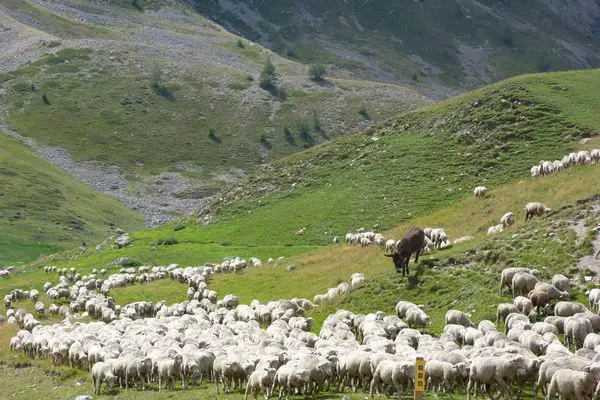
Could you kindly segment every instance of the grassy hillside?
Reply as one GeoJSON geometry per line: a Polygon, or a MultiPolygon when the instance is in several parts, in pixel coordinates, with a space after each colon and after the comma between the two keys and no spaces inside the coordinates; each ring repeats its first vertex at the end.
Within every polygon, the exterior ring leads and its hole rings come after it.
{"type": "Polygon", "coordinates": [[[595,2],[587,1],[574,5],[564,5],[559,2],[523,2],[470,0],[466,1],[379,1],[337,0],[325,2],[312,0],[302,2],[292,1],[246,1],[216,2],[209,0],[194,0],[197,9],[224,26],[249,38],[266,44],[281,54],[286,54],[306,62],[320,61],[333,64],[341,73],[372,79],[405,83],[439,96],[445,96],[450,90],[476,86],[518,74],[598,66],[596,21],[600,13],[600,8],[595,2]]]}
{"type": "MultiPolygon", "coordinates": [[[[558,272],[574,277],[581,284],[573,288],[572,297],[582,301],[586,277],[595,273],[577,264],[582,256],[592,254],[592,228],[597,224],[600,188],[599,165],[580,166],[539,180],[528,177],[529,166],[543,158],[557,157],[572,149],[600,147],[598,136],[583,145],[576,139],[597,132],[593,115],[595,106],[588,92],[598,80],[598,71],[525,77],[509,81],[392,120],[366,135],[342,138],[279,162],[262,181],[255,178],[225,198],[230,202],[218,211],[212,224],[202,225],[190,220],[152,230],[133,232],[134,245],[123,249],[108,248],[96,254],[73,250],[48,257],[21,268],[11,278],[0,281],[0,294],[15,288],[39,287],[50,278],[38,265],[76,266],[83,274],[122,257],[130,257],[139,263],[195,265],[221,260],[225,256],[286,257],[282,260],[240,273],[213,276],[208,285],[222,295],[234,292],[243,302],[300,296],[310,298],[348,279],[353,272],[364,272],[367,280],[364,286],[311,311],[317,329],[327,314],[341,308],[356,312],[393,311],[394,304],[401,299],[422,303],[434,322],[427,332],[440,334],[444,314],[450,307],[472,313],[474,320],[493,319],[497,303],[509,300],[509,295],[499,296],[499,272],[504,267],[525,265],[539,269],[544,280],[558,272]],[[411,278],[400,279],[379,249],[330,245],[331,236],[362,225],[371,229],[376,222],[387,237],[399,237],[411,225],[444,227],[452,239],[469,234],[476,238],[447,250],[424,254],[417,268],[411,263],[411,278]],[[523,205],[530,201],[542,201],[554,210],[550,215],[525,223],[523,205]],[[486,232],[507,210],[517,213],[517,223],[503,233],[488,238],[486,232]],[[472,186],[483,182],[491,191],[485,199],[472,198],[472,186]],[[336,193],[344,185],[351,185],[343,200],[336,193]],[[294,231],[305,224],[306,234],[298,237],[294,231]],[[303,172],[293,181],[286,176],[296,170],[303,172]],[[339,150],[355,148],[347,157],[339,150]],[[412,181],[404,180],[403,173],[410,173],[412,181]],[[286,267],[293,264],[296,268],[289,272],[286,267]],[[396,206],[388,205],[395,196],[396,206]]],[[[0,328],[1,378],[23,383],[17,397],[52,387],[59,398],[88,392],[90,385],[88,374],[62,367],[53,368],[45,361],[31,361],[5,350],[14,328],[0,328]],[[34,368],[15,368],[26,362],[34,368]]],[[[123,288],[113,292],[117,301],[150,300],[182,301],[187,286],[169,281],[123,288]]],[[[176,394],[178,398],[214,398],[214,387],[210,384],[176,394]]],[[[158,392],[119,391],[119,397],[134,399],[158,397],[158,392]]],[[[31,302],[21,302],[17,305],[32,308],[31,302]]]]}
{"type": "MultiPolygon", "coordinates": [[[[529,168],[543,159],[555,159],[580,146],[578,139],[596,134],[600,128],[592,116],[600,111],[600,102],[591,98],[590,89],[600,81],[600,70],[528,76],[509,80],[472,93],[392,119],[364,135],[351,135],[288,157],[250,176],[240,184],[232,185],[204,208],[197,223],[189,217],[183,230],[174,230],[176,224],[134,233],[137,242],[130,248],[117,251],[109,250],[72,261],[80,265],[103,265],[122,255],[134,258],[142,263],[191,263],[205,261],[207,254],[218,260],[223,255],[256,255],[276,258],[310,250],[314,246],[330,244],[334,235],[343,236],[346,232],[360,227],[384,231],[419,217],[429,215],[470,198],[474,187],[480,184],[490,187],[521,180],[529,180],[529,168]],[[171,238],[178,242],[170,246],[156,246],[157,240],[171,238]],[[294,234],[300,227],[306,227],[306,234],[299,236],[294,234]]],[[[483,231],[495,221],[495,217],[477,228],[483,231]]],[[[51,262],[58,262],[63,255],[59,255],[51,262]]],[[[592,148],[595,141],[583,146],[592,148]]]]}
{"type": "Polygon", "coordinates": [[[109,223],[117,225],[125,229],[139,229],[142,225],[141,217],[136,213],[128,209],[117,200],[111,197],[97,193],[90,187],[77,181],[65,172],[47,162],[40,159],[37,155],[13,138],[0,131],[0,265],[11,263],[31,261],[40,255],[58,251],[68,247],[79,246],[82,239],[90,244],[101,241],[112,229],[109,223]]]}

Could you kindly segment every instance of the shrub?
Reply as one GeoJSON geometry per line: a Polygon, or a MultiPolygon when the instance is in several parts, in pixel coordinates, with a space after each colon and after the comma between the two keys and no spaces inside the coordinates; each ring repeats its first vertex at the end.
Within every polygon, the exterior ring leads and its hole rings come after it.
{"type": "Polygon", "coordinates": [[[176,225],[173,229],[174,231],[178,231],[182,230],[186,228],[186,226],[182,224],[180,224],[176,225]]]}
{"type": "Polygon", "coordinates": [[[309,71],[309,78],[316,82],[320,82],[323,81],[326,75],[326,69],[324,65],[319,63],[315,63],[310,66],[309,71]]]}
{"type": "Polygon", "coordinates": [[[163,72],[160,66],[156,61],[153,65],[150,80],[150,84],[152,88],[156,91],[157,91],[159,87],[160,89],[163,72]]]}
{"type": "Polygon", "coordinates": [[[511,28],[510,27],[506,27],[503,31],[500,38],[501,42],[505,45],[510,47],[514,45],[513,33],[511,28]]]}
{"type": "Polygon", "coordinates": [[[284,127],[283,131],[286,141],[290,144],[294,146],[296,146],[295,140],[291,131],[288,127],[284,127]]]}
{"type": "Polygon", "coordinates": [[[313,145],[314,143],[314,139],[310,133],[307,124],[303,121],[298,124],[298,130],[299,136],[304,142],[304,147],[309,147],[313,145]]]}
{"type": "Polygon", "coordinates": [[[221,141],[220,139],[216,134],[214,128],[210,127],[208,131],[208,137],[212,140],[218,143],[222,142],[221,141]]]}
{"type": "Polygon", "coordinates": [[[241,38],[240,37],[237,41],[237,47],[243,49],[245,48],[245,46],[241,38]]]}
{"type": "Polygon", "coordinates": [[[164,239],[161,239],[156,242],[157,245],[164,245],[166,246],[178,244],[179,242],[177,239],[173,238],[168,238],[164,239]]]}
{"type": "Polygon", "coordinates": [[[270,141],[263,132],[261,135],[259,140],[261,144],[263,144],[266,148],[271,149],[272,147],[272,145],[270,141]]]}
{"type": "Polygon", "coordinates": [[[412,75],[412,79],[417,82],[418,80],[418,75],[415,71],[412,75]]]}
{"type": "Polygon", "coordinates": [[[140,11],[142,11],[142,8],[140,4],[139,5],[139,0],[129,0],[130,4],[136,9],[140,11]]]}
{"type": "Polygon", "coordinates": [[[538,61],[537,66],[537,70],[540,72],[546,72],[550,71],[551,67],[551,63],[547,56],[543,55],[542,55],[538,61]]]}
{"type": "Polygon", "coordinates": [[[358,113],[366,119],[370,119],[370,116],[365,106],[363,106],[359,109],[358,113]]]}
{"type": "Polygon", "coordinates": [[[46,93],[42,94],[42,99],[44,103],[44,104],[49,105],[50,105],[49,99],[48,98],[46,94],[44,94],[46,93]]]}
{"type": "Polygon", "coordinates": [[[314,130],[318,132],[322,131],[322,126],[319,119],[318,115],[316,111],[314,111],[313,114],[313,124],[314,130]]]}
{"type": "Polygon", "coordinates": [[[266,60],[260,75],[259,86],[263,89],[268,91],[272,93],[277,90],[277,84],[278,86],[276,70],[269,57],[267,60],[266,60]]]}
{"type": "Polygon", "coordinates": [[[286,48],[286,56],[293,58],[297,56],[296,50],[293,46],[286,48]]]}

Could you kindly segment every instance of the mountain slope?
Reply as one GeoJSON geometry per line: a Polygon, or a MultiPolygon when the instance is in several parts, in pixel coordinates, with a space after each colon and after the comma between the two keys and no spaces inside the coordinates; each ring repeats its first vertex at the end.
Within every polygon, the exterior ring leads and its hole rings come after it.
{"type": "Polygon", "coordinates": [[[0,12],[8,33],[0,39],[9,46],[17,37],[19,45],[8,55],[0,55],[0,121],[24,136],[35,139],[39,144],[65,149],[75,162],[98,161],[113,172],[111,179],[89,178],[95,172],[89,169],[77,176],[100,191],[116,195],[125,203],[141,212],[150,226],[190,213],[201,205],[205,197],[214,194],[225,183],[234,181],[258,165],[365,127],[396,114],[429,103],[414,91],[396,85],[347,80],[331,74],[325,81],[316,83],[308,79],[306,66],[280,57],[250,42],[243,40],[202,17],[182,2],[140,2],[143,10],[137,10],[127,1],[93,3],[71,0],[47,2],[34,0],[11,1],[0,4],[0,12]],[[280,88],[275,95],[259,87],[260,72],[269,57],[275,66],[280,88]]]}
{"type": "MultiPolygon", "coordinates": [[[[525,76],[504,81],[445,102],[408,113],[373,128],[364,134],[350,135],[285,158],[228,187],[201,210],[197,223],[190,217],[176,230],[173,224],[156,229],[135,232],[136,243],[130,248],[87,255],[77,261],[78,265],[103,265],[120,256],[132,257],[143,263],[164,264],[174,262],[193,263],[199,257],[242,254],[275,257],[285,248],[285,255],[308,251],[315,247],[329,244],[334,235],[342,236],[361,227],[383,231],[471,199],[474,186],[483,184],[490,188],[520,180],[530,180],[529,169],[543,159],[557,159],[573,149],[599,147],[596,140],[581,146],[578,139],[598,135],[600,125],[595,117],[600,111],[600,103],[591,90],[600,82],[600,70],[525,76]],[[157,241],[173,238],[175,245],[157,246],[157,241]],[[303,236],[294,234],[301,227],[307,227],[303,236]]],[[[486,214],[478,219],[477,232],[484,232],[505,211],[486,208],[486,214]]],[[[533,197],[528,200],[519,196],[519,202],[542,200],[554,197],[553,191],[541,192],[539,199],[533,189],[523,192],[533,197]]],[[[583,197],[593,194],[596,187],[591,187],[592,192],[577,192],[583,197]]],[[[58,255],[47,262],[59,262],[62,256],[58,255]]]]}
{"type": "Polygon", "coordinates": [[[28,262],[40,255],[58,251],[68,247],[79,246],[82,239],[90,245],[103,239],[112,231],[115,224],[124,229],[139,229],[142,225],[141,217],[136,213],[128,209],[116,199],[96,192],[88,186],[77,181],[67,173],[47,162],[42,160],[33,152],[15,139],[0,130],[0,265],[17,262],[28,262]]]}
{"type": "Polygon", "coordinates": [[[410,84],[435,97],[444,97],[453,92],[475,87],[517,74],[545,71],[599,66],[600,5],[595,0],[583,0],[566,3],[559,1],[505,1],[471,0],[456,1],[438,0],[419,1],[405,0],[383,1],[337,0],[325,2],[315,0],[299,1],[264,0],[258,1],[238,0],[216,1],[208,0],[189,0],[200,12],[232,30],[265,44],[281,54],[289,54],[305,62],[317,60],[334,64],[343,74],[381,81],[410,84]]]}

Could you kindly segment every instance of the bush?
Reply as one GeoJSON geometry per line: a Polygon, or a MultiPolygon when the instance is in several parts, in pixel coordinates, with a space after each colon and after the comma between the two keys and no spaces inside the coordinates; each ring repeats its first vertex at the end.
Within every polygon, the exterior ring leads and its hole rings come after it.
{"type": "Polygon", "coordinates": [[[164,239],[161,239],[156,242],[157,245],[165,245],[165,246],[178,244],[179,242],[177,239],[173,238],[168,238],[164,239]]]}
{"type": "Polygon", "coordinates": [[[551,63],[547,56],[543,55],[543,57],[542,55],[538,61],[537,68],[538,72],[546,72],[550,71],[551,67],[551,63]]]}
{"type": "Polygon", "coordinates": [[[214,128],[210,127],[208,131],[208,137],[212,140],[218,143],[222,142],[221,141],[220,139],[216,134],[214,128]]]}
{"type": "Polygon", "coordinates": [[[302,121],[298,125],[298,130],[299,136],[304,142],[304,148],[309,147],[313,145],[314,144],[314,140],[312,136],[309,131],[308,127],[306,123],[302,121]]]}
{"type": "Polygon", "coordinates": [[[500,38],[501,42],[505,45],[510,47],[514,45],[513,33],[511,28],[510,27],[506,27],[503,31],[500,38]]]}
{"type": "Polygon", "coordinates": [[[42,94],[42,99],[44,103],[44,104],[49,105],[50,105],[49,99],[48,98],[46,94],[44,94],[46,93],[42,94]]]}
{"type": "Polygon", "coordinates": [[[263,89],[268,91],[272,93],[277,90],[278,83],[276,71],[275,67],[271,61],[269,57],[265,62],[265,63],[261,72],[259,82],[259,86],[263,89]]]}
{"type": "Polygon", "coordinates": [[[309,71],[309,75],[310,79],[316,82],[320,82],[324,80],[326,74],[326,70],[324,65],[319,63],[315,63],[310,66],[309,71]]]}
{"type": "Polygon", "coordinates": [[[237,43],[237,47],[243,49],[245,48],[245,46],[241,38],[239,39],[238,39],[237,43]]]}
{"type": "Polygon", "coordinates": [[[142,8],[140,4],[139,5],[139,0],[129,0],[130,4],[136,9],[140,11],[142,11],[142,8]]]}
{"type": "Polygon", "coordinates": [[[182,224],[180,224],[176,225],[173,229],[174,231],[178,231],[182,230],[186,228],[186,226],[182,224]]]}
{"type": "Polygon", "coordinates": [[[367,110],[363,105],[359,110],[358,113],[366,119],[370,119],[370,116],[367,110]]]}
{"type": "Polygon", "coordinates": [[[272,147],[272,145],[270,141],[264,133],[262,133],[259,140],[261,144],[263,144],[266,148],[271,149],[272,147]]]}
{"type": "Polygon", "coordinates": [[[290,144],[294,146],[296,146],[295,140],[291,131],[288,127],[284,127],[283,131],[286,141],[290,144]]]}
{"type": "Polygon", "coordinates": [[[314,111],[313,114],[313,124],[314,130],[318,132],[322,131],[322,126],[319,119],[318,115],[316,111],[314,111]]]}
{"type": "Polygon", "coordinates": [[[296,49],[293,47],[288,47],[286,50],[286,56],[293,58],[296,57],[296,49]]]}

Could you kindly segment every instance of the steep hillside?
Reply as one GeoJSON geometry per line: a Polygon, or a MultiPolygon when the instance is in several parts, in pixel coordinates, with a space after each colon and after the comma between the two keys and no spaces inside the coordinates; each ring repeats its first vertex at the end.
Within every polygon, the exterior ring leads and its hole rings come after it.
{"type": "Polygon", "coordinates": [[[97,193],[87,185],[80,183],[67,173],[40,158],[33,152],[15,139],[0,130],[0,265],[28,262],[41,255],[80,245],[82,239],[90,245],[103,239],[114,229],[115,225],[124,229],[139,229],[143,225],[141,216],[127,208],[114,198],[97,193]]]}
{"type": "Polygon", "coordinates": [[[475,87],[517,74],[599,66],[598,41],[600,33],[600,6],[595,0],[583,0],[575,2],[547,1],[529,1],[525,2],[477,0],[456,1],[438,0],[417,1],[409,0],[381,1],[337,0],[324,2],[315,0],[299,1],[264,0],[260,1],[236,0],[221,1],[203,0],[189,0],[199,11],[232,30],[268,46],[279,52],[306,62],[319,61],[333,64],[343,74],[375,80],[409,84],[434,96],[443,97],[453,92],[475,87]]]}
{"type": "MultiPolygon", "coordinates": [[[[202,209],[197,222],[191,217],[178,227],[174,224],[133,234],[137,241],[132,247],[115,251],[109,250],[77,259],[77,265],[105,265],[120,256],[131,257],[142,263],[168,264],[174,261],[193,264],[195,260],[234,254],[274,257],[308,251],[314,246],[329,244],[334,235],[342,236],[347,232],[361,227],[383,231],[469,199],[475,186],[482,184],[492,187],[519,180],[529,180],[529,169],[543,159],[555,159],[580,146],[579,139],[596,135],[600,128],[596,116],[600,111],[600,103],[591,90],[600,80],[600,70],[526,76],[502,82],[448,101],[408,113],[372,129],[365,134],[351,135],[288,157],[229,187],[202,209]],[[173,246],[156,246],[161,239],[174,239],[173,246]],[[303,236],[294,234],[301,227],[307,227],[303,236]]],[[[477,229],[484,231],[498,218],[482,220],[477,229]]],[[[63,254],[46,262],[59,262],[63,254]]],[[[598,146],[594,141],[585,147],[598,146]]]]}
{"type": "Polygon", "coordinates": [[[400,86],[348,80],[332,74],[319,83],[309,80],[307,66],[280,57],[257,45],[241,39],[202,17],[182,2],[140,1],[138,10],[128,1],[107,2],[12,0],[0,4],[0,22],[4,28],[0,41],[9,50],[0,56],[0,121],[20,135],[34,139],[42,146],[58,147],[68,152],[49,159],[100,191],[116,195],[126,204],[142,212],[148,224],[154,225],[187,214],[200,206],[205,197],[215,193],[226,182],[234,181],[260,164],[369,126],[375,122],[428,103],[421,95],[400,86]],[[268,91],[259,87],[261,71],[267,59],[271,59],[278,79],[277,87],[268,91]],[[102,168],[92,167],[82,161],[102,162],[102,168]]]}

